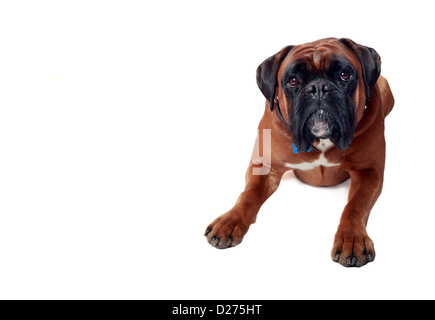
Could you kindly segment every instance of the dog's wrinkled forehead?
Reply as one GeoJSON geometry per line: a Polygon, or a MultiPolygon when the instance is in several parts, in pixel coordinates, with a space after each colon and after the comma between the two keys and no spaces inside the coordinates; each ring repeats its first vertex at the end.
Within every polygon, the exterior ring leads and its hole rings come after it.
{"type": "Polygon", "coordinates": [[[352,64],[354,68],[360,71],[361,67],[357,58],[341,43],[336,40],[338,39],[326,39],[302,45],[296,46],[291,50],[283,62],[279,73],[282,75],[285,69],[286,69],[294,63],[304,61],[311,71],[315,73],[322,73],[330,67],[330,62],[338,57],[347,60],[352,64]]]}

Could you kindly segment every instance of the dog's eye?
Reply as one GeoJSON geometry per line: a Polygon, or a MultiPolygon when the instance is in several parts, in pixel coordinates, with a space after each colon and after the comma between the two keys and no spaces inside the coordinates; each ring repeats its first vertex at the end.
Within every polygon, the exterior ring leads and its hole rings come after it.
{"type": "Polygon", "coordinates": [[[292,78],[288,83],[288,84],[291,88],[295,88],[299,83],[299,80],[296,78],[292,78]]]}
{"type": "Polygon", "coordinates": [[[340,76],[341,80],[346,81],[348,81],[350,78],[350,73],[346,71],[342,71],[344,72],[341,72],[340,76]]]}

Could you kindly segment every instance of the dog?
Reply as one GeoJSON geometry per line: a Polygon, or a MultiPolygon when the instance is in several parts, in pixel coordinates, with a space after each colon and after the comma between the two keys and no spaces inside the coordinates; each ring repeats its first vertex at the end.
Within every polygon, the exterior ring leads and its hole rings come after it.
{"type": "Polygon", "coordinates": [[[233,247],[241,243],[251,224],[255,222],[260,207],[278,188],[282,175],[292,169],[296,177],[305,183],[315,186],[333,186],[351,179],[347,204],[344,209],[336,233],[331,254],[332,260],[346,267],[360,267],[375,260],[375,251],[373,242],[367,233],[366,228],[370,212],[382,191],[385,161],[384,119],[394,107],[394,99],[387,80],[380,75],[381,59],[377,52],[372,48],[358,44],[349,39],[328,38],[300,45],[285,47],[259,65],[256,75],[258,87],[266,99],[266,109],[258,127],[263,139],[259,137],[246,176],[246,185],[233,208],[213,221],[206,229],[205,234],[208,242],[214,247],[221,249],[233,247]],[[263,156],[259,155],[258,149],[263,150],[263,156]]]}

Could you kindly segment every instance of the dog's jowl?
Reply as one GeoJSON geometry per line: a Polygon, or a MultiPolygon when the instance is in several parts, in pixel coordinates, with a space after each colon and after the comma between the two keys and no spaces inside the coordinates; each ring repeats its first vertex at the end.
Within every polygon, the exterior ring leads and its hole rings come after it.
{"type": "Polygon", "coordinates": [[[375,260],[375,251],[373,242],[367,233],[366,228],[370,212],[382,190],[385,160],[384,120],[393,107],[394,99],[386,79],[380,75],[381,59],[374,49],[356,43],[349,39],[328,38],[306,44],[286,47],[263,62],[257,69],[257,83],[266,100],[266,110],[259,124],[259,138],[256,144],[256,149],[266,150],[268,157],[260,156],[260,152],[254,150],[246,175],[246,186],[232,209],[220,216],[207,227],[205,234],[210,245],[221,249],[233,247],[241,243],[251,224],[255,222],[260,207],[278,187],[282,176],[287,170],[294,170],[295,176],[305,183],[315,186],[333,186],[351,178],[348,200],[341,217],[335,237],[331,254],[333,260],[347,267],[359,267],[375,260]],[[266,131],[267,139],[262,138],[266,131]]]}

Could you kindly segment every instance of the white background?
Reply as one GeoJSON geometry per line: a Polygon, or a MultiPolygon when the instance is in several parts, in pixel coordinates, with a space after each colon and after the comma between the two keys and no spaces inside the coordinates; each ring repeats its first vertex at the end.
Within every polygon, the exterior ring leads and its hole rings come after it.
{"type": "Polygon", "coordinates": [[[0,7],[0,299],[433,299],[435,282],[434,189],[434,77],[433,4],[429,1],[175,1],[15,1],[0,7]],[[329,36],[347,37],[376,49],[383,59],[382,73],[389,81],[397,102],[386,122],[387,156],[384,190],[370,217],[368,230],[377,250],[376,262],[359,269],[347,269],[331,261],[330,252],[341,212],[346,203],[348,183],[332,188],[315,188],[304,185],[289,174],[265,205],[241,245],[229,250],[213,249],[202,235],[207,225],[219,215],[230,209],[243,189],[245,176],[265,102],[255,82],[256,66],[286,45],[303,43],[329,36]]]}

